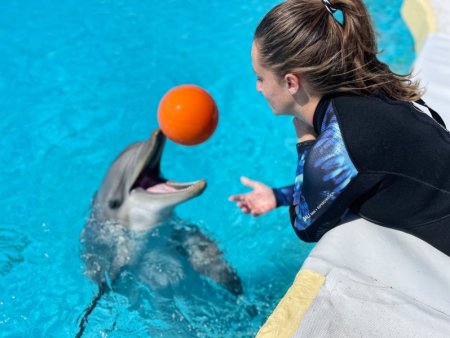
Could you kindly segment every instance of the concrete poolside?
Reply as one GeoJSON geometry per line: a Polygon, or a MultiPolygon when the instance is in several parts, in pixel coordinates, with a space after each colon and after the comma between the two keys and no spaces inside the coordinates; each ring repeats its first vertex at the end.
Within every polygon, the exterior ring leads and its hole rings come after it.
{"type": "Polygon", "coordinates": [[[402,9],[402,15],[411,31],[413,35],[415,42],[417,56],[413,67],[413,71],[417,78],[421,80],[422,85],[426,91],[424,97],[425,101],[443,117],[447,125],[450,126],[450,9],[449,2],[444,0],[405,0],[402,9]]]}

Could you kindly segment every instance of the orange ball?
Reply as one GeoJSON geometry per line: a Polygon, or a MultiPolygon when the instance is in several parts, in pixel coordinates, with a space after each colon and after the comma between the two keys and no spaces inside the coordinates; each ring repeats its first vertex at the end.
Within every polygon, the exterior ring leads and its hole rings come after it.
{"type": "Polygon", "coordinates": [[[210,94],[200,87],[193,85],[180,85],[168,91],[161,100],[158,109],[158,122],[162,131],[168,138],[177,143],[184,145],[197,145],[207,140],[213,133],[217,127],[218,119],[218,110],[215,102],[210,94]]]}

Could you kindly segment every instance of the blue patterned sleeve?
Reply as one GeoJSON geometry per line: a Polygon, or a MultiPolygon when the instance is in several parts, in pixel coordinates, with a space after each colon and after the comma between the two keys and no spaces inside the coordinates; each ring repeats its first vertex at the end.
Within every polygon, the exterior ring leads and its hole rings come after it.
{"type": "MultiPolygon", "coordinates": [[[[277,203],[277,207],[282,206],[289,206],[293,204],[293,197],[295,184],[279,188],[274,188],[273,190],[277,203]]],[[[297,144],[298,160],[297,170],[296,175],[303,172],[303,167],[306,157],[309,152],[315,141],[307,141],[297,144]]]]}
{"type": "Polygon", "coordinates": [[[278,188],[274,188],[272,189],[274,193],[276,201],[277,207],[284,206],[288,206],[292,204],[293,198],[294,184],[289,186],[278,188]]]}
{"type": "Polygon", "coordinates": [[[294,185],[293,200],[290,210],[292,224],[298,236],[305,241],[317,241],[324,233],[337,224],[344,215],[346,210],[336,210],[335,200],[357,175],[357,170],[352,161],[346,147],[331,103],[325,114],[319,137],[304,159],[302,156],[302,150],[298,148],[299,156],[299,162],[294,185]]]}

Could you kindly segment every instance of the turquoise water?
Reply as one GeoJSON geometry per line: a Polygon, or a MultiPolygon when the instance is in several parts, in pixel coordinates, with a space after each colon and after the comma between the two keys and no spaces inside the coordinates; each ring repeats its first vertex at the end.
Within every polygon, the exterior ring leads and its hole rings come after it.
{"type": "MultiPolygon", "coordinates": [[[[230,194],[242,191],[238,178],[243,175],[277,186],[291,183],[295,169],[295,142],[290,119],[274,117],[261,96],[256,93],[249,52],[253,31],[261,17],[278,1],[180,1],[57,1],[1,1],[0,6],[0,129],[2,137],[0,176],[0,191],[3,214],[0,221],[0,332],[3,337],[72,337],[77,333],[79,317],[96,292],[96,286],[83,275],[79,236],[89,214],[90,201],[112,159],[129,143],[147,138],[157,125],[155,112],[161,96],[173,86],[184,83],[195,83],[207,89],[216,99],[220,112],[219,127],[210,141],[195,147],[184,147],[168,142],[162,165],[164,175],[182,182],[205,177],[209,186],[202,196],[179,207],[176,212],[180,219],[197,225],[216,240],[228,260],[237,270],[244,284],[245,296],[237,300],[211,285],[209,295],[186,296],[178,295],[172,299],[159,299],[147,289],[143,291],[138,305],[130,306],[130,299],[116,292],[106,295],[92,314],[86,332],[85,337],[191,337],[252,337],[290,285],[304,259],[312,247],[299,241],[290,227],[287,210],[277,210],[269,215],[255,219],[242,214],[226,200],[230,194]]],[[[401,1],[373,1],[367,1],[378,29],[382,58],[398,72],[407,72],[414,58],[412,39],[398,14],[401,1]]]]}

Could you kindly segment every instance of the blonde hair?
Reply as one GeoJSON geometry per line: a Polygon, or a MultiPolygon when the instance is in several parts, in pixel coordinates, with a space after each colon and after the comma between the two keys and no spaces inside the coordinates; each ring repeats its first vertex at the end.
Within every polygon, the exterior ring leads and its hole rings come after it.
{"type": "Polygon", "coordinates": [[[378,52],[374,32],[368,11],[361,0],[332,0],[332,7],[343,12],[343,20],[342,24],[331,14],[321,0],[289,0],[276,6],[266,14],[255,31],[254,40],[259,52],[259,61],[281,78],[288,73],[301,74],[315,90],[322,95],[330,93],[350,93],[358,95],[375,94],[383,89],[389,97],[404,101],[414,101],[419,99],[422,94],[418,81],[411,81],[411,73],[402,75],[392,72],[389,66],[377,59],[378,52]]]}

